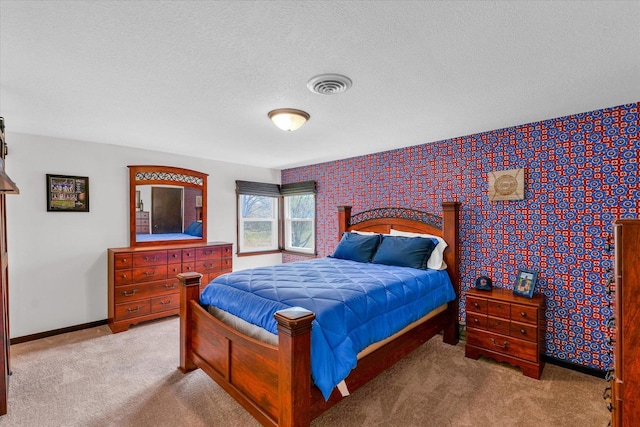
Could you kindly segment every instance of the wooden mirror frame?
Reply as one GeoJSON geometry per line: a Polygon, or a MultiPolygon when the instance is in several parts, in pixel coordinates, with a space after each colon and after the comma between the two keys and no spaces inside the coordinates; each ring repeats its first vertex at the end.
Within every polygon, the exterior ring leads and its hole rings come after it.
{"type": "Polygon", "coordinates": [[[207,180],[208,174],[192,170],[175,167],[151,165],[129,165],[129,182],[130,186],[129,195],[130,227],[130,246],[157,246],[190,243],[198,243],[207,241],[207,180]],[[136,238],[136,189],[138,185],[168,185],[194,188],[202,190],[202,237],[200,238],[177,240],[161,240],[142,242],[138,242],[136,238]]]}

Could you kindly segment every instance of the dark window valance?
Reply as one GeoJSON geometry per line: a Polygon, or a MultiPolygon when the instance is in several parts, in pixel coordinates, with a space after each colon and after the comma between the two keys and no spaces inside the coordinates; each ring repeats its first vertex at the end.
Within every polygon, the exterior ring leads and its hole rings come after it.
{"type": "Polygon", "coordinates": [[[236,180],[236,193],[238,194],[277,197],[281,195],[287,196],[309,194],[317,194],[317,186],[316,181],[309,181],[294,183],[280,185],[276,184],[245,181],[236,180]]]}
{"type": "Polygon", "coordinates": [[[236,180],[236,194],[253,195],[273,197],[280,197],[280,187],[278,184],[264,183],[246,181],[242,181],[236,180]]]}
{"type": "Polygon", "coordinates": [[[280,193],[285,196],[297,195],[312,194],[317,194],[317,186],[315,181],[305,181],[296,183],[284,184],[280,186],[280,193]]]}

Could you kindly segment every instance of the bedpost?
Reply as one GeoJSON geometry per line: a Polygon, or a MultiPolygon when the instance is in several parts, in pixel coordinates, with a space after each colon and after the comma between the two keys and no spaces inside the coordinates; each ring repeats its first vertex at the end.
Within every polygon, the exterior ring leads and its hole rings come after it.
{"type": "Polygon", "coordinates": [[[338,242],[342,238],[342,234],[346,231],[349,226],[350,221],[351,217],[351,206],[338,206],[338,223],[339,227],[338,242]]]}
{"type": "Polygon", "coordinates": [[[278,324],[279,349],[278,354],[278,380],[279,408],[278,427],[306,427],[310,425],[311,387],[311,379],[309,374],[311,370],[311,333],[312,322],[315,318],[315,313],[298,307],[277,311],[274,316],[278,324]]]}
{"type": "Polygon", "coordinates": [[[192,330],[191,326],[192,320],[192,311],[191,307],[192,301],[198,302],[200,285],[202,275],[194,272],[178,273],[177,277],[180,283],[180,363],[179,370],[185,373],[196,369],[197,367],[191,358],[191,348],[192,330]]]}
{"type": "Polygon", "coordinates": [[[444,331],[443,338],[444,342],[454,345],[458,343],[459,338],[458,323],[459,304],[461,291],[459,265],[459,212],[460,202],[442,202],[443,214],[443,237],[448,244],[448,246],[444,253],[444,259],[456,293],[456,299],[453,303],[449,305],[447,310],[451,321],[444,331]]]}

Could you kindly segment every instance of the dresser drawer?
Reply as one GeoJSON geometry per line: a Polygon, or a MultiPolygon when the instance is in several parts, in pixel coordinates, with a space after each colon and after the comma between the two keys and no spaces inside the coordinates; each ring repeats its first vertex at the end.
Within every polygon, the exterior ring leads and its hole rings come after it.
{"type": "Polygon", "coordinates": [[[169,264],[167,267],[167,278],[171,278],[183,272],[183,268],[181,263],[177,264],[169,264]]]}
{"type": "Polygon", "coordinates": [[[170,264],[181,263],[182,261],[182,250],[180,249],[175,249],[173,250],[168,250],[167,253],[167,263],[170,264]]]}
{"type": "Polygon", "coordinates": [[[151,298],[151,312],[153,313],[165,311],[170,310],[179,309],[180,305],[180,293],[175,293],[157,297],[151,298]]]}
{"type": "Polygon", "coordinates": [[[488,316],[487,321],[487,330],[492,332],[501,333],[499,334],[509,335],[510,323],[511,322],[507,319],[488,316]]]}
{"type": "Polygon", "coordinates": [[[145,252],[137,253],[133,255],[133,267],[140,267],[161,265],[167,263],[167,251],[154,251],[152,252],[145,252]]]}
{"type": "Polygon", "coordinates": [[[132,254],[130,253],[125,253],[121,254],[115,254],[114,257],[114,267],[116,270],[121,269],[130,269],[132,266],[132,254]]]}
{"type": "Polygon", "coordinates": [[[510,304],[505,302],[498,301],[488,300],[487,305],[487,311],[489,316],[501,317],[508,319],[510,315],[510,304]]]}
{"type": "Polygon", "coordinates": [[[221,253],[222,257],[231,257],[233,256],[232,251],[232,247],[231,245],[227,245],[225,246],[221,246],[221,253]]]}
{"type": "Polygon", "coordinates": [[[196,249],[194,248],[190,248],[188,249],[183,249],[182,252],[182,261],[183,263],[194,262],[196,258],[196,249]]]}
{"type": "Polygon", "coordinates": [[[511,336],[533,342],[537,342],[538,338],[537,335],[538,331],[536,325],[515,322],[511,322],[510,333],[511,336]]]}
{"type": "Polygon", "coordinates": [[[119,304],[115,306],[115,321],[123,320],[145,315],[150,314],[151,310],[151,305],[150,300],[146,299],[123,304],[119,304]]]}
{"type": "Polygon", "coordinates": [[[487,316],[485,315],[475,313],[471,312],[467,312],[467,327],[472,327],[476,328],[485,329],[487,328],[487,316]]]}
{"type": "Polygon", "coordinates": [[[133,282],[133,277],[132,270],[130,269],[128,270],[115,270],[114,273],[114,283],[116,286],[121,285],[129,284],[133,282]]]}
{"type": "Polygon", "coordinates": [[[114,296],[116,304],[127,303],[131,301],[153,297],[175,292],[178,291],[178,280],[176,278],[153,282],[141,283],[116,287],[114,296]]]}
{"type": "Polygon", "coordinates": [[[511,304],[511,319],[514,321],[527,323],[534,324],[534,325],[538,323],[537,315],[538,311],[536,307],[527,306],[515,304],[511,304]]]}
{"type": "Polygon", "coordinates": [[[222,248],[218,247],[207,247],[203,248],[196,248],[196,261],[205,260],[216,259],[220,259],[222,255],[222,248]]]}
{"type": "Polygon", "coordinates": [[[195,262],[189,262],[187,263],[183,263],[182,266],[182,272],[194,272],[195,270],[195,262]]]}
{"type": "Polygon", "coordinates": [[[466,306],[468,311],[472,311],[477,313],[486,314],[487,312],[487,307],[488,303],[486,299],[478,298],[470,296],[467,296],[467,302],[466,306]]]}
{"type": "Polygon", "coordinates": [[[206,274],[214,272],[217,272],[221,270],[221,259],[210,259],[212,260],[198,261],[194,264],[196,269],[195,271],[201,274],[206,274]]]}
{"type": "Polygon", "coordinates": [[[159,265],[157,266],[151,266],[147,267],[135,268],[132,270],[133,276],[133,282],[141,282],[158,280],[167,279],[167,265],[159,265]]]}
{"type": "Polygon", "coordinates": [[[221,270],[225,271],[226,272],[230,272],[232,269],[232,258],[223,258],[221,261],[221,270]]]}
{"type": "Polygon", "coordinates": [[[467,344],[471,345],[518,358],[533,362],[538,362],[538,348],[536,343],[502,335],[481,330],[469,329],[467,335],[467,344]]]}

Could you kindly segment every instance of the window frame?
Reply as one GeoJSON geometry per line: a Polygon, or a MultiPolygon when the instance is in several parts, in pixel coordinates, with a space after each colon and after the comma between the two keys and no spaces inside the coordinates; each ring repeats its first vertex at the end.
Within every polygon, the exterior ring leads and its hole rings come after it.
{"type": "Polygon", "coordinates": [[[316,194],[292,194],[283,196],[283,218],[284,222],[283,239],[283,243],[282,247],[285,252],[312,255],[316,254],[316,194]],[[291,224],[294,221],[303,222],[301,221],[311,222],[312,230],[312,234],[311,238],[312,240],[310,248],[295,247],[290,245],[292,228],[291,224]],[[313,195],[313,213],[312,218],[290,218],[289,200],[294,197],[304,196],[313,195]]]}
{"type": "Polygon", "coordinates": [[[286,184],[282,185],[236,180],[236,199],[237,247],[236,255],[241,256],[259,255],[273,253],[289,253],[304,256],[317,256],[317,250],[317,186],[315,181],[309,181],[286,184]],[[261,196],[272,197],[277,200],[276,206],[275,219],[277,234],[275,238],[277,245],[268,249],[248,250],[242,246],[242,239],[244,235],[244,230],[243,226],[246,219],[242,218],[242,196],[261,196]],[[288,228],[286,221],[287,215],[285,197],[313,194],[313,202],[312,235],[313,243],[311,249],[292,247],[286,243],[288,228]]]}

